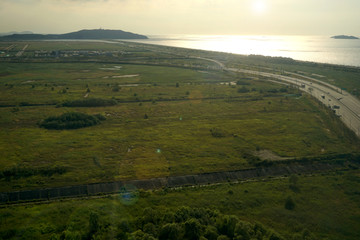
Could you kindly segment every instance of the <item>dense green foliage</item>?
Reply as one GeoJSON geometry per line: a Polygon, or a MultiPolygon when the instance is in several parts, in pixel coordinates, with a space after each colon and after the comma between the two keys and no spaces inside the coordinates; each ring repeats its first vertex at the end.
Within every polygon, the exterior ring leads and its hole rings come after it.
{"type": "Polygon", "coordinates": [[[99,124],[101,120],[105,120],[105,118],[101,115],[94,115],[94,116],[83,113],[72,112],[68,112],[58,116],[49,117],[44,120],[40,123],[40,127],[42,127],[48,129],[54,129],[58,130],[67,129],[76,129],[80,128],[87,127],[99,124]]]}
{"type": "Polygon", "coordinates": [[[127,229],[121,229],[119,234],[126,237],[121,239],[158,239],[163,240],[174,239],[180,239],[195,240],[202,239],[215,240],[226,236],[227,239],[249,239],[253,238],[262,239],[283,239],[280,235],[258,223],[252,224],[246,221],[241,220],[237,217],[233,215],[225,215],[213,210],[200,208],[181,207],[175,210],[146,208],[143,212],[140,217],[136,218],[134,222],[129,224],[131,226],[127,229]]]}
{"type": "MultiPolygon", "coordinates": [[[[244,240],[248,239],[279,240],[285,239],[281,235],[259,223],[252,223],[239,219],[237,216],[221,214],[220,212],[209,209],[197,208],[181,207],[176,209],[152,208],[145,208],[142,213],[131,221],[123,220],[116,220],[110,224],[101,220],[97,212],[91,212],[88,216],[88,223],[82,222],[81,226],[74,228],[70,226],[65,230],[60,233],[53,233],[50,239],[110,239],[133,240],[197,240],[201,239],[214,240],[223,239],[244,240]]],[[[10,239],[21,233],[11,230],[9,231],[0,231],[0,237],[3,239],[10,239]]],[[[49,231],[53,231],[56,229],[44,229],[43,233],[49,231]]],[[[307,238],[307,240],[311,240],[313,238],[307,238]]]]}
{"type": "Polygon", "coordinates": [[[55,174],[62,174],[64,173],[68,170],[64,167],[57,166],[53,167],[50,166],[42,168],[34,168],[18,166],[15,166],[10,168],[0,171],[0,179],[4,178],[8,181],[12,179],[24,178],[37,175],[45,176],[50,177],[55,174]]]}

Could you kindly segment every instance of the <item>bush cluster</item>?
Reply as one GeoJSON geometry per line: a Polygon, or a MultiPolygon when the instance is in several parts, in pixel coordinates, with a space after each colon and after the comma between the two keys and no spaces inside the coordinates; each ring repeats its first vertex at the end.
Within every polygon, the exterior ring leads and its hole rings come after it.
{"type": "Polygon", "coordinates": [[[112,99],[107,99],[93,98],[89,98],[87,99],[83,99],[68,101],[63,102],[65,103],[60,104],[60,106],[67,107],[96,107],[109,106],[113,106],[117,104],[116,100],[112,99]]]}
{"type": "Polygon", "coordinates": [[[53,167],[37,168],[33,168],[17,166],[16,166],[0,171],[0,179],[4,178],[7,180],[9,180],[13,178],[16,179],[29,177],[37,175],[46,176],[50,177],[51,176],[55,174],[63,174],[68,170],[64,167],[58,166],[53,167]]]}
{"type": "Polygon", "coordinates": [[[80,128],[87,127],[99,124],[101,120],[102,121],[105,120],[105,117],[99,114],[95,115],[89,115],[84,113],[70,112],[69,113],[65,113],[59,116],[55,116],[49,117],[44,120],[40,123],[40,127],[42,127],[48,129],[54,129],[58,130],[67,129],[76,129],[80,128]]]}
{"type": "Polygon", "coordinates": [[[286,88],[282,88],[278,89],[274,88],[275,89],[271,89],[267,90],[267,92],[272,93],[280,93],[278,92],[283,93],[289,92],[288,91],[288,89],[286,88]]]}
{"type": "Polygon", "coordinates": [[[247,88],[243,86],[243,87],[237,89],[237,92],[240,93],[247,93],[251,91],[247,88]]]}

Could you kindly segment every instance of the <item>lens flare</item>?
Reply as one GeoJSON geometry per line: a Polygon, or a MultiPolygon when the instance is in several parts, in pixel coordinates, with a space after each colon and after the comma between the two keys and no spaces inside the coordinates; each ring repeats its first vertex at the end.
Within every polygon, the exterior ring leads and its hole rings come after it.
{"type": "Polygon", "coordinates": [[[132,205],[136,203],[138,201],[139,193],[136,187],[130,184],[126,185],[125,185],[120,189],[119,193],[120,201],[125,205],[132,205]]]}

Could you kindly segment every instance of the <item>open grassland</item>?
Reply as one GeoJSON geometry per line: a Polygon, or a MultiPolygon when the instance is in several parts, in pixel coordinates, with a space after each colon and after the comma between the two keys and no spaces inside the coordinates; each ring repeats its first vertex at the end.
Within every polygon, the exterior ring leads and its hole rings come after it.
{"type": "Polygon", "coordinates": [[[195,84],[229,82],[232,78],[229,76],[215,72],[202,72],[179,68],[154,66],[122,65],[76,63],[26,64],[7,63],[3,65],[4,69],[1,75],[1,96],[0,105],[20,105],[25,103],[36,104],[46,104],[57,103],[61,101],[83,98],[87,93],[87,97],[107,98],[111,97],[123,100],[132,100],[168,98],[174,98],[185,97],[192,88],[189,84],[195,84]],[[176,83],[186,85],[181,88],[175,88],[176,83]],[[173,85],[173,89],[168,87],[173,85]],[[158,87],[152,87],[153,84],[158,87]]]}
{"type": "Polygon", "coordinates": [[[1,133],[1,157],[0,166],[3,171],[1,190],[6,191],[130,179],[144,179],[168,176],[243,169],[255,166],[261,159],[257,158],[258,153],[265,150],[275,156],[276,160],[306,157],[323,157],[339,154],[359,152],[359,142],[328,109],[324,108],[308,96],[299,94],[298,90],[242,75],[231,75],[227,73],[170,67],[120,64],[84,63],[51,63],[47,64],[31,63],[5,63],[6,73],[0,77],[1,133]],[[58,116],[66,112],[81,112],[93,115],[100,114],[108,119],[99,125],[81,129],[67,130],[49,130],[39,127],[41,121],[51,116],[58,116]],[[118,101],[115,106],[85,107],[61,107],[66,103],[73,101],[84,101],[88,99],[103,99],[118,101]],[[54,167],[66,170],[60,174],[40,175],[38,170],[54,167]],[[31,172],[23,176],[19,174],[7,178],[5,172],[9,170],[13,172],[31,172]]]}
{"type": "MultiPolygon", "coordinates": [[[[330,111],[324,108],[308,96],[299,94],[298,90],[241,74],[232,74],[212,69],[215,63],[200,59],[183,57],[199,53],[205,58],[215,54],[200,51],[170,48],[130,43],[56,42],[0,43],[3,50],[8,46],[29,45],[26,51],[30,54],[40,50],[44,52],[65,51],[72,56],[30,58],[21,63],[12,61],[2,62],[0,74],[1,136],[1,190],[5,191],[129,179],[137,179],[241,169],[253,167],[260,161],[269,158],[279,160],[306,157],[326,157],[330,155],[359,152],[359,142],[330,111]],[[100,114],[107,118],[101,125],[75,130],[49,130],[39,127],[40,122],[51,116],[58,116],[66,112],[81,112],[93,115],[100,114]],[[115,106],[81,107],[65,107],[75,101],[85,101],[89,99],[99,99],[118,102],[115,106]],[[117,52],[117,57],[106,55],[111,61],[121,61],[118,63],[105,63],[103,55],[89,56],[78,56],[80,50],[83,54],[117,52]],[[124,58],[130,58],[136,65],[123,63],[124,58]],[[97,59],[102,62],[85,62],[89,59],[97,59]],[[63,169],[59,174],[52,169],[63,169]],[[52,174],[38,174],[45,171],[52,174]],[[79,58],[83,61],[73,61],[79,58]]],[[[226,56],[226,61],[236,64],[229,54],[217,54],[220,59],[226,56]]]]}
{"type": "MultiPolygon", "coordinates": [[[[162,224],[167,223],[173,223],[185,229],[181,222],[193,218],[203,221],[202,209],[208,209],[223,214],[236,216],[234,221],[244,221],[252,223],[259,222],[267,228],[271,228],[282,237],[277,239],[325,239],[334,240],[341,239],[354,240],[360,237],[358,229],[360,222],[359,190],[360,186],[360,179],[359,170],[353,170],[312,176],[293,176],[289,178],[269,179],[251,182],[235,183],[227,183],[219,185],[160,190],[152,192],[137,191],[133,189],[129,193],[132,197],[128,198],[126,192],[122,191],[118,194],[99,199],[57,201],[38,205],[10,206],[0,208],[0,236],[10,239],[57,239],[74,236],[81,237],[90,233],[101,239],[150,239],[148,238],[133,238],[145,233],[155,237],[160,233],[162,224]],[[197,214],[191,215],[191,209],[196,209],[197,214]],[[96,215],[96,224],[93,223],[96,215]]],[[[221,233],[221,221],[217,221],[215,225],[221,233]]],[[[206,233],[206,228],[202,228],[200,234],[206,233]]],[[[189,239],[180,237],[175,239],[189,239]]]]}
{"type": "MultiPolygon", "coordinates": [[[[267,79],[221,71],[218,63],[204,59],[209,58],[220,61],[228,67],[238,67],[285,74],[289,71],[308,77],[314,77],[347,89],[355,95],[359,87],[359,68],[354,68],[298,62],[287,59],[236,55],[122,42],[48,42],[0,42],[0,191],[2,192],[135,179],[142,179],[254,168],[273,161],[289,164],[300,159],[310,159],[314,162],[345,161],[349,155],[355,162],[360,151],[360,140],[328,109],[309,96],[290,86],[272,83],[267,79]],[[51,130],[40,127],[44,120],[65,113],[82,113],[107,119],[94,126],[70,130],[51,130]],[[21,56],[15,55],[28,45],[21,56]]],[[[346,163],[354,169],[310,176],[302,176],[194,187],[150,191],[136,190],[129,186],[116,195],[97,198],[48,202],[44,204],[2,205],[0,209],[0,239],[164,239],[164,231],[170,227],[178,234],[174,239],[193,239],[186,233],[191,224],[201,223],[197,233],[210,239],[226,239],[245,234],[240,226],[247,226],[247,232],[260,239],[259,231],[269,239],[359,239],[360,209],[359,200],[360,174],[354,165],[346,163]],[[205,222],[203,216],[214,215],[205,222]],[[224,229],[233,225],[232,231],[224,229]]]]}

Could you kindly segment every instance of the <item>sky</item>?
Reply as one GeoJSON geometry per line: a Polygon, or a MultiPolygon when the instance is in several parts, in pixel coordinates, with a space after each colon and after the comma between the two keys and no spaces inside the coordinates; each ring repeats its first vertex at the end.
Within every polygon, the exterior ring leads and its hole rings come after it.
{"type": "Polygon", "coordinates": [[[146,35],[175,34],[233,35],[336,35],[340,34],[360,36],[360,0],[226,0],[0,0],[0,32],[21,31],[31,31],[35,33],[66,33],[86,29],[117,29],[146,35]]]}

